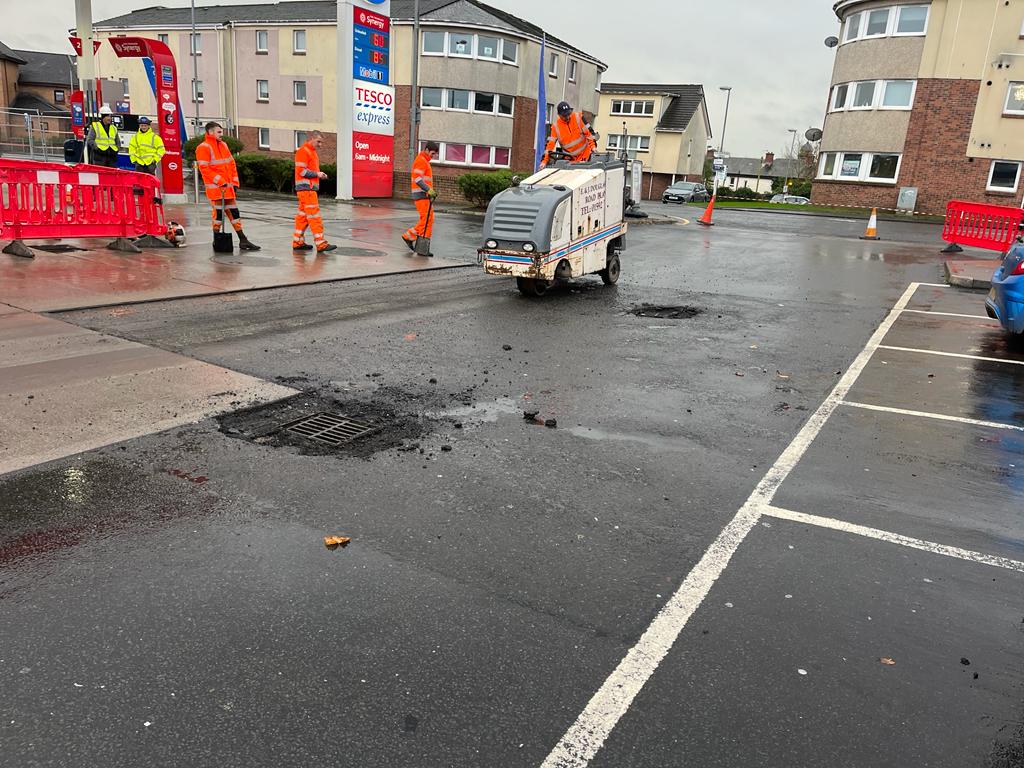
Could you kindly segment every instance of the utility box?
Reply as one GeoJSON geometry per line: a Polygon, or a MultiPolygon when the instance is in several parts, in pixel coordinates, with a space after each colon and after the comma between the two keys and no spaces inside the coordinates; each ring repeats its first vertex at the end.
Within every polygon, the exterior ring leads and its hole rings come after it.
{"type": "Polygon", "coordinates": [[[897,204],[897,209],[902,212],[909,213],[913,213],[916,208],[918,193],[918,187],[901,187],[899,192],[897,204]]]}

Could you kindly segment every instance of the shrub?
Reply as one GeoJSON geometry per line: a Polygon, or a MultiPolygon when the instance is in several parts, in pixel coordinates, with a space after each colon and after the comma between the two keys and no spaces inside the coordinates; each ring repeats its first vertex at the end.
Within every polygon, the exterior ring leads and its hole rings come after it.
{"type": "Polygon", "coordinates": [[[294,164],[292,160],[255,153],[242,153],[235,158],[241,184],[245,188],[281,192],[285,192],[291,189],[294,178],[294,164]]]}
{"type": "Polygon", "coordinates": [[[729,196],[733,199],[746,200],[755,200],[761,197],[758,193],[746,186],[743,186],[729,192],[729,196]]]}
{"type": "Polygon", "coordinates": [[[458,184],[461,192],[470,202],[480,207],[485,207],[495,195],[511,186],[513,176],[518,175],[511,171],[503,170],[494,172],[469,173],[459,177],[458,184]]]}
{"type": "MultiPolygon", "coordinates": [[[[195,160],[195,151],[197,146],[205,139],[203,135],[198,137],[194,137],[185,142],[183,150],[183,155],[186,162],[191,162],[195,160]]],[[[222,139],[227,145],[232,154],[236,155],[244,150],[244,145],[239,139],[225,135],[222,139]]]]}

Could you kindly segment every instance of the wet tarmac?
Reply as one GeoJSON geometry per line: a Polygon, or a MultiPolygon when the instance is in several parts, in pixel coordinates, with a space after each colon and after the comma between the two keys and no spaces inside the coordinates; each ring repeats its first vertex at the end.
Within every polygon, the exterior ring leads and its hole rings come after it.
{"type": "Polygon", "coordinates": [[[612,289],[589,277],[533,301],[518,296],[512,283],[469,268],[65,314],[61,320],[290,387],[393,420],[426,425],[421,433],[364,455],[306,450],[226,432],[246,423],[211,419],[0,477],[0,738],[13,765],[504,766],[1006,766],[1020,749],[1024,706],[1024,541],[1019,357],[984,316],[982,295],[937,286],[942,262],[932,244],[915,241],[869,243],[837,235],[832,224],[792,216],[797,234],[739,226],[651,226],[632,230],[621,282],[612,289]],[[802,449],[774,496],[679,624],[673,600],[688,574],[705,572],[709,548],[796,444],[802,449]],[[622,707],[594,717],[588,707],[632,649],[654,666],[617,690],[636,689],[622,707]],[[701,309],[672,318],[636,316],[643,305],[701,309]],[[907,304],[872,348],[870,338],[904,298],[907,304]],[[328,552],[326,535],[352,536],[349,547],[328,552]],[[524,410],[558,421],[553,430],[523,419],[524,410]],[[566,739],[579,759],[551,757],[566,739]],[[648,649],[653,621],[665,656],[648,649]],[[578,721],[592,736],[572,741],[578,721]],[[848,380],[841,404],[829,393],[848,380]]]}

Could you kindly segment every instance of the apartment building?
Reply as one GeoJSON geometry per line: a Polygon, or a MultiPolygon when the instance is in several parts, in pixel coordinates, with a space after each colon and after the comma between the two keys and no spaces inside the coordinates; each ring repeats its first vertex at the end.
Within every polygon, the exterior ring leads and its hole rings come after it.
{"type": "Polygon", "coordinates": [[[815,203],[896,208],[902,189],[904,205],[916,198],[916,211],[941,214],[950,198],[1017,206],[1022,203],[1021,167],[1024,162],[1024,137],[1019,120],[1024,116],[1024,5],[1016,3],[975,0],[939,0],[897,3],[874,0],[841,0],[833,5],[840,28],[817,175],[811,195],[815,203]]]}
{"type": "Polygon", "coordinates": [[[643,161],[644,173],[642,192],[644,199],[660,199],[665,188],[678,180],[701,181],[707,146],[712,135],[703,88],[699,85],[620,84],[608,83],[601,86],[599,109],[595,117],[595,129],[601,134],[600,147],[617,153],[625,147],[630,157],[643,161]]]}
{"type": "MultiPolygon", "coordinates": [[[[470,171],[506,168],[529,171],[533,167],[541,45],[544,40],[548,101],[568,100],[584,110],[597,111],[602,62],[526,21],[475,0],[420,0],[420,40],[413,42],[413,0],[392,0],[391,71],[396,93],[395,194],[408,195],[413,55],[419,55],[419,103],[421,119],[415,147],[430,139],[441,142],[443,151],[434,168],[442,193],[455,194],[457,176],[470,171]]],[[[333,157],[336,151],[337,109],[337,4],[332,0],[303,0],[259,5],[196,7],[196,37],[192,37],[190,8],[145,8],[95,24],[97,38],[129,34],[157,38],[168,44],[178,61],[181,103],[189,123],[219,119],[252,151],[291,154],[311,130],[322,130],[328,139],[322,156],[333,157]]],[[[117,58],[107,45],[98,54],[99,75],[127,80],[136,113],[152,112],[154,105],[145,70],[138,61],[117,58]]]]}

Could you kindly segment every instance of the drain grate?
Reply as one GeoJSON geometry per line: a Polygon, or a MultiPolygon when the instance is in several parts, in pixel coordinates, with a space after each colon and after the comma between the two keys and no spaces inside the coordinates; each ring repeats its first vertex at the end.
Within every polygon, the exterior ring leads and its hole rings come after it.
{"type": "Polygon", "coordinates": [[[642,304],[630,310],[632,314],[642,317],[665,319],[688,319],[703,314],[704,310],[700,308],[691,306],[670,306],[662,305],[642,304]]]}
{"type": "Polygon", "coordinates": [[[329,445],[335,446],[347,443],[374,432],[376,428],[370,425],[356,421],[334,413],[321,412],[284,425],[280,430],[290,432],[305,438],[329,445]]]}

